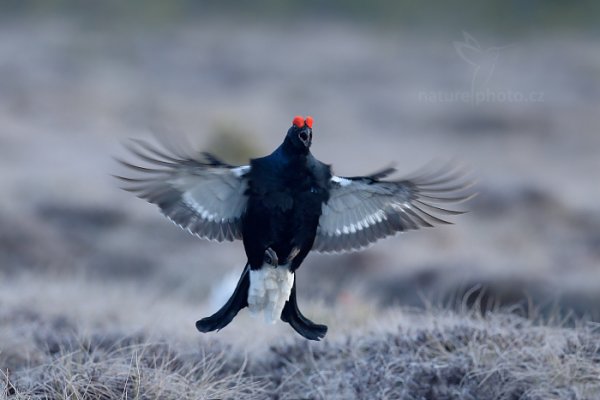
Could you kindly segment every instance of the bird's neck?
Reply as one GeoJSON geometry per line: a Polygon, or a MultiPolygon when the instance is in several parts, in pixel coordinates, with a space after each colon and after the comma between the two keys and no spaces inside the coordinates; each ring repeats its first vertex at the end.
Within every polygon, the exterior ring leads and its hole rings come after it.
{"type": "Polygon", "coordinates": [[[306,162],[307,157],[311,154],[308,148],[300,149],[293,144],[287,137],[282,144],[276,149],[275,153],[278,153],[278,157],[279,156],[286,160],[290,162],[306,162]]]}

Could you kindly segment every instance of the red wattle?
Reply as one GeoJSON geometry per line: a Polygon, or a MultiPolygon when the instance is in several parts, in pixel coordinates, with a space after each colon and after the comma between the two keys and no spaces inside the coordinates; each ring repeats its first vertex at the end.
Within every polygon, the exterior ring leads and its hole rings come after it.
{"type": "Polygon", "coordinates": [[[304,125],[305,124],[304,117],[300,116],[295,116],[293,120],[293,125],[299,128],[302,128],[304,125]]]}
{"type": "Polygon", "coordinates": [[[308,127],[312,129],[313,121],[313,117],[309,116],[307,116],[305,122],[308,127]]]}

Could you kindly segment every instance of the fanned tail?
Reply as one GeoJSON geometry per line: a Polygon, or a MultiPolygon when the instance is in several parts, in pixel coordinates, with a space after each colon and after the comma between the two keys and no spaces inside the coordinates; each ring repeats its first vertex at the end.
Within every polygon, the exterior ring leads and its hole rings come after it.
{"type": "Polygon", "coordinates": [[[326,325],[316,324],[311,321],[307,318],[303,316],[298,307],[296,299],[296,283],[294,278],[294,283],[291,290],[290,296],[283,309],[281,316],[281,320],[290,324],[294,330],[307,339],[318,341],[325,337],[328,329],[326,325]]]}
{"type": "Polygon", "coordinates": [[[241,309],[248,306],[248,293],[250,284],[249,273],[250,267],[248,263],[245,268],[233,293],[224,306],[211,316],[202,319],[196,322],[196,327],[199,331],[204,333],[222,329],[229,324],[241,309]]]}

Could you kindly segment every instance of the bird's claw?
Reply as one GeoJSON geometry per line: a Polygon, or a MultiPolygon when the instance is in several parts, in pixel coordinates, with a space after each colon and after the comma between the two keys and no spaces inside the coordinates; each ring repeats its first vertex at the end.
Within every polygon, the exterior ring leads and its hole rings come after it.
{"type": "Polygon", "coordinates": [[[286,264],[287,264],[291,263],[296,256],[300,253],[300,248],[298,247],[294,247],[291,251],[287,259],[286,264]]]}
{"type": "Polygon", "coordinates": [[[269,247],[265,250],[264,261],[266,263],[275,267],[277,267],[279,263],[277,255],[273,249],[269,247]]]}

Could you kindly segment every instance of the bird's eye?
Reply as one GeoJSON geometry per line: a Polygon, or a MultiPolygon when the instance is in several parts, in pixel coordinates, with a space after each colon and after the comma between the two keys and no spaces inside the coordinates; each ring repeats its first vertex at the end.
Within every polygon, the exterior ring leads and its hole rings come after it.
{"type": "Polygon", "coordinates": [[[300,139],[304,141],[306,141],[308,138],[308,134],[305,132],[301,132],[299,135],[300,139]]]}

